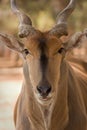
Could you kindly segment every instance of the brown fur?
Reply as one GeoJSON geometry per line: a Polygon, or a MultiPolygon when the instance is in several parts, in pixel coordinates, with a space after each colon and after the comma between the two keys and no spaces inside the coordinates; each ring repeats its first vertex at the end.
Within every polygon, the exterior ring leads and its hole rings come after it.
{"type": "MultiPolygon", "coordinates": [[[[62,62],[60,62],[60,74],[57,88],[54,88],[57,92],[52,105],[45,106],[43,105],[38,104],[38,102],[33,93],[33,91],[31,87],[28,86],[32,86],[31,83],[29,76],[28,64],[26,62],[25,65],[26,67],[24,67],[25,85],[23,87],[23,93],[21,94],[19,99],[21,103],[17,106],[15,106],[19,108],[21,104],[21,106],[21,109],[23,110],[17,109],[18,113],[18,115],[15,111],[15,114],[17,114],[18,122],[16,125],[20,125],[17,130],[28,130],[26,129],[33,130],[87,130],[87,103],[86,99],[87,91],[87,76],[84,71],[83,73],[80,69],[76,69],[74,68],[78,68],[74,66],[76,65],[78,66],[78,63],[76,64],[73,63],[66,59],[68,58],[64,58],[62,62]],[[26,118],[27,121],[25,122],[24,123],[23,118],[26,118]],[[47,127],[46,123],[49,122],[48,124],[50,124],[47,127]],[[26,126],[23,124],[26,124],[27,127],[23,127],[26,126]],[[25,68],[27,69],[26,71],[25,68]],[[49,121],[50,119],[50,123],[49,121]],[[29,124],[29,128],[28,126],[29,124]]],[[[56,40],[55,41],[53,37],[53,42],[50,38],[45,40],[47,40],[47,45],[49,45],[50,43],[49,50],[51,50],[46,52],[50,52],[49,57],[53,57],[54,61],[55,61],[53,54],[55,52],[51,52],[56,49],[57,49],[56,40]],[[51,46],[51,42],[52,44],[52,49],[51,46]],[[54,41],[54,45],[53,43],[54,41]]],[[[54,80],[55,77],[56,79],[56,73],[52,75],[51,69],[53,69],[52,67],[52,63],[57,65],[59,64],[55,62],[53,62],[53,60],[48,69],[50,69],[50,74],[48,73],[46,74],[50,75],[49,77],[52,82],[56,82],[54,80]]],[[[35,46],[38,50],[38,43],[34,42],[29,42],[32,43],[31,48],[32,50],[35,46]]],[[[58,67],[56,66],[53,68],[55,69],[58,67]]],[[[35,53],[35,51],[34,50],[31,51],[35,53]]],[[[39,56],[38,53],[37,56],[39,56]]],[[[57,59],[57,56],[56,59],[59,62],[57,59]]]]}
{"type": "MultiPolygon", "coordinates": [[[[84,130],[82,129],[87,130],[87,100],[86,102],[87,94],[87,89],[86,84],[87,86],[87,76],[83,76],[83,78],[82,79],[79,73],[79,75],[78,77],[78,72],[75,71],[71,68],[72,66],[64,61],[64,62],[61,68],[62,73],[61,76],[60,80],[60,84],[59,88],[60,88],[57,96],[58,96],[55,102],[55,106],[52,113],[51,124],[49,130],[84,130]],[[80,76],[81,79],[79,79],[79,77],[80,76]]],[[[41,111],[38,106],[37,101],[33,101],[35,100],[34,97],[28,98],[30,99],[26,100],[26,101],[21,108],[23,107],[27,108],[26,109],[24,112],[24,114],[26,117],[31,119],[33,123],[32,125],[35,125],[34,130],[45,130],[43,122],[44,122],[43,119],[41,111]],[[29,113],[25,114],[27,110],[28,112],[29,113]],[[26,107],[25,107],[25,103],[26,103],[26,107]],[[29,101],[30,105],[28,103],[29,101]]],[[[23,115],[23,112],[22,114],[19,110],[19,116],[21,117],[20,115],[23,115]]],[[[22,125],[21,123],[21,126],[24,126],[24,121],[22,125]]],[[[21,128],[21,130],[27,130],[22,128],[21,128]]],[[[28,90],[26,93],[30,93],[28,90]]],[[[23,119],[19,118],[19,121],[23,119]]],[[[30,123],[29,119],[28,119],[28,123],[30,123]]],[[[49,107],[48,109],[48,114],[49,112],[49,107]]],[[[30,128],[30,130],[34,129],[32,128],[30,128]]],[[[28,96],[31,96],[29,95],[25,94],[28,96]]],[[[16,112],[15,114],[17,114],[16,112]]],[[[18,129],[20,130],[20,128],[18,129]]],[[[26,123],[27,125],[27,122],[26,123]]]]}
{"type": "MultiPolygon", "coordinates": [[[[21,38],[25,38],[25,39],[24,43],[22,43],[13,36],[6,34],[4,34],[0,33],[0,42],[4,44],[11,49],[12,49],[21,53],[24,60],[23,73],[24,71],[24,79],[22,89],[17,101],[15,108],[14,115],[14,120],[16,128],[16,130],[87,130],[87,78],[87,74],[83,68],[82,64],[78,62],[74,63],[71,59],[70,61],[67,56],[69,56],[67,52],[81,43],[81,39],[83,39],[84,35],[87,36],[87,32],[86,30],[83,32],[77,33],[68,41],[64,45],[60,39],[60,37],[68,34],[67,27],[67,20],[69,16],[73,11],[75,7],[76,0],[71,0],[70,2],[64,10],[60,12],[57,22],[57,23],[50,31],[46,32],[43,33],[33,27],[32,28],[32,23],[30,18],[28,16],[21,12],[19,10],[16,6],[16,4],[15,0],[11,0],[11,7],[14,13],[16,14],[19,19],[19,37],[21,38]],[[38,86],[43,88],[44,89],[49,88],[50,85],[50,92],[45,98],[41,95],[41,91],[38,91],[38,86]]],[[[47,92],[46,89],[45,92],[47,92]]]]}
{"type": "MultiPolygon", "coordinates": [[[[24,45],[14,38],[15,37],[9,38],[12,36],[7,36],[3,34],[0,34],[0,41],[7,45],[9,47],[20,52],[21,52],[24,57],[24,64],[23,68],[24,76],[24,80],[21,92],[18,98],[15,108],[14,114],[14,118],[16,129],[17,130],[87,130],[87,78],[87,74],[84,70],[82,64],[78,63],[80,62],[75,63],[71,61],[68,57],[68,53],[65,51],[62,53],[59,51],[61,47],[64,47],[62,41],[54,36],[50,35],[49,32],[43,33],[42,33],[38,31],[35,35],[27,37],[24,45]],[[49,95],[51,98],[50,100],[46,101],[41,100],[37,90],[38,83],[39,84],[43,85],[46,81],[51,85],[52,89],[49,95]],[[24,50],[25,48],[28,49],[29,53],[28,55],[25,55],[24,50]],[[41,57],[44,56],[44,58],[41,57]],[[44,66],[42,65],[45,64],[44,66]]],[[[70,40],[68,44],[68,41],[65,47],[65,50],[72,47],[74,43],[72,42],[71,46],[67,47],[70,42],[70,40]]]]}

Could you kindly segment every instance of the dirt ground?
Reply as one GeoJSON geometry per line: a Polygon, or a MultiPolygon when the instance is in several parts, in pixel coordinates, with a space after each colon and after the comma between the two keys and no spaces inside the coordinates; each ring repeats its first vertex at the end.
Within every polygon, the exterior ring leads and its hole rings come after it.
{"type": "Polygon", "coordinates": [[[15,103],[20,92],[22,84],[22,68],[18,69],[20,68],[15,68],[13,69],[1,69],[0,72],[0,130],[15,130],[13,119],[13,114],[15,103]]]}

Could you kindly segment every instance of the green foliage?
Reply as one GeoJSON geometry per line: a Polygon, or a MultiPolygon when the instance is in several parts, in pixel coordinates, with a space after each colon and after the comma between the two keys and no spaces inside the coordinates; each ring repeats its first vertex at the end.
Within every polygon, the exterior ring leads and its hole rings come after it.
{"type": "MultiPolygon", "coordinates": [[[[70,0],[20,0],[18,1],[16,0],[18,5],[18,7],[24,11],[28,14],[29,14],[32,20],[35,27],[40,29],[42,30],[46,30],[51,28],[56,22],[56,17],[59,11],[64,8],[69,1],[70,0]]],[[[13,33],[17,32],[17,29],[18,21],[15,15],[12,13],[10,8],[10,4],[9,0],[0,0],[0,29],[1,31],[4,30],[6,31],[7,30],[13,33]]],[[[74,12],[70,17],[68,23],[69,23],[68,28],[69,26],[69,29],[74,31],[81,30],[87,27],[87,13],[86,15],[87,9],[87,0],[77,0],[77,4],[76,8],[74,12]]]]}

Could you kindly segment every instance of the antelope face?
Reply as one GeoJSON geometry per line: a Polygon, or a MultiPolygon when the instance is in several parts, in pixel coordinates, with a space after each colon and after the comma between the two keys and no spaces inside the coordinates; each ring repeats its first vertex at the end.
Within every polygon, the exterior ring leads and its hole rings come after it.
{"type": "MultiPolygon", "coordinates": [[[[0,34],[0,41],[10,48],[19,52],[23,54],[24,53],[26,54],[25,57],[27,63],[28,69],[29,74],[29,79],[33,88],[34,95],[35,95],[38,100],[39,101],[48,102],[46,101],[51,101],[56,94],[58,87],[58,83],[60,75],[60,67],[63,56],[62,53],[61,55],[63,49],[61,39],[60,41],[60,37],[64,35],[68,35],[67,28],[67,20],[69,16],[73,11],[75,7],[75,0],[70,0],[70,1],[66,8],[62,11],[61,11],[59,15],[59,19],[57,20],[57,24],[49,31],[45,33],[41,33],[41,32],[37,30],[32,26],[32,22],[30,18],[24,13],[19,10],[16,4],[16,2],[15,0],[11,0],[11,7],[13,11],[17,16],[19,20],[19,33],[18,33],[20,38],[26,38],[26,42],[23,44],[18,40],[14,37],[6,34],[0,34]]],[[[26,73],[25,76],[25,81],[28,77],[28,76],[26,73]]],[[[69,47],[70,46],[67,46],[67,51],[69,47]]]]}
{"type": "Polygon", "coordinates": [[[35,95],[38,100],[39,101],[43,101],[45,102],[49,100],[51,101],[56,94],[57,90],[58,84],[60,73],[60,66],[62,58],[62,54],[59,52],[61,52],[61,48],[63,49],[62,43],[61,40],[53,36],[49,36],[48,34],[36,33],[38,34],[32,37],[27,38],[26,45],[25,43],[26,47],[25,50],[27,51],[26,58],[29,74],[30,81],[32,85],[33,89],[35,95]]]}

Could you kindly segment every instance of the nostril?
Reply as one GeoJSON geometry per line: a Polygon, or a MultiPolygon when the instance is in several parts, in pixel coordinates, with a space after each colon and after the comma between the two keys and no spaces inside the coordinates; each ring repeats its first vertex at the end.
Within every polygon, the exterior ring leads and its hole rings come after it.
{"type": "Polygon", "coordinates": [[[49,94],[51,92],[51,88],[50,86],[47,90],[47,94],[49,94]]]}
{"type": "Polygon", "coordinates": [[[42,93],[41,87],[37,87],[38,92],[41,93],[42,93]]]}
{"type": "Polygon", "coordinates": [[[51,86],[38,86],[37,89],[39,93],[43,96],[46,95],[47,96],[51,91],[51,86]]]}

